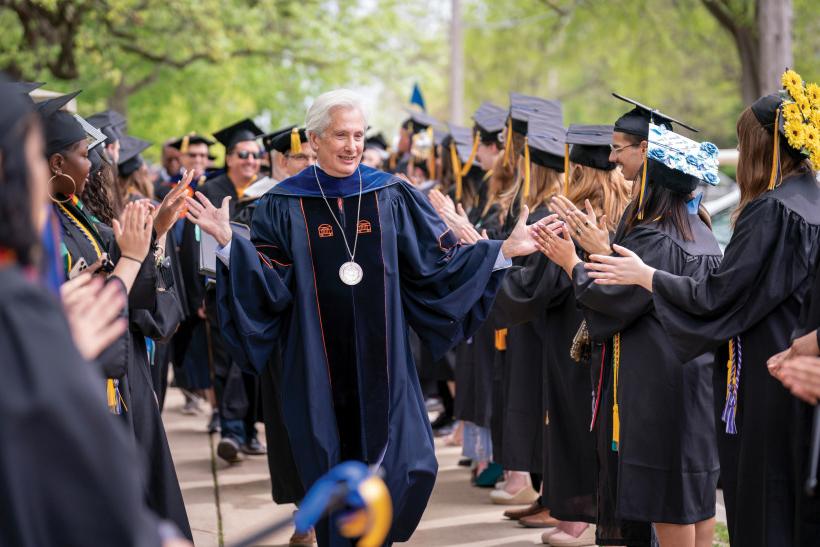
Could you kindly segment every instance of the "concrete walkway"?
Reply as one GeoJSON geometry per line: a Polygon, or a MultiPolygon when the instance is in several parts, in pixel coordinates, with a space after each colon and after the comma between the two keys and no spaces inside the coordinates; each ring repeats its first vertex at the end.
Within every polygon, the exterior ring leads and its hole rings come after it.
{"type": "MultiPolygon", "coordinates": [[[[248,457],[239,465],[230,466],[215,456],[215,448],[219,438],[206,434],[207,415],[185,416],[180,411],[183,401],[180,391],[172,389],[168,395],[164,415],[165,425],[197,547],[229,545],[271,523],[289,516],[296,507],[291,505],[278,506],[272,501],[266,456],[248,457]]],[[[479,547],[540,545],[540,530],[527,530],[501,517],[505,507],[492,505],[489,501],[489,490],[470,487],[469,470],[457,466],[461,449],[436,445],[440,468],[434,492],[418,530],[406,545],[423,547],[479,547]]],[[[273,546],[286,546],[292,530],[287,529],[264,540],[260,545],[273,546]]],[[[725,522],[724,506],[718,504],[718,520],[725,522]]]]}

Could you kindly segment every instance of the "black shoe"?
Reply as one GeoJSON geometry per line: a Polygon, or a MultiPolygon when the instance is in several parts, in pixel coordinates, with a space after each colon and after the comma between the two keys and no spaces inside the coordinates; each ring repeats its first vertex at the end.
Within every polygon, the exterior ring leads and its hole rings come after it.
{"type": "Polygon", "coordinates": [[[458,461],[458,466],[463,467],[470,467],[472,464],[472,459],[470,458],[463,458],[458,461]]]}
{"type": "Polygon", "coordinates": [[[434,431],[452,426],[455,421],[453,417],[449,416],[442,412],[431,424],[431,426],[434,431]]]}
{"type": "Polygon", "coordinates": [[[208,434],[212,434],[221,432],[220,416],[218,411],[213,411],[212,415],[207,427],[208,434]]]}
{"type": "Polygon", "coordinates": [[[232,464],[240,462],[241,458],[239,454],[240,448],[239,443],[232,438],[227,437],[222,438],[217,446],[217,455],[224,460],[232,464]]]}
{"type": "Polygon", "coordinates": [[[242,445],[241,449],[244,454],[251,455],[265,455],[267,452],[266,448],[258,439],[254,437],[247,442],[242,445]]]}

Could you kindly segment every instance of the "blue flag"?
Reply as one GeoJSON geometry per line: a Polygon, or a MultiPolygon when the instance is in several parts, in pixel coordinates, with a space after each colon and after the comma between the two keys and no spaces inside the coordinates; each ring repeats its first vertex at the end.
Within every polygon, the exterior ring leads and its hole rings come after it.
{"type": "Polygon", "coordinates": [[[410,100],[410,104],[414,104],[419,106],[423,111],[426,111],[426,108],[423,96],[420,89],[418,83],[415,83],[412,92],[410,100]]]}

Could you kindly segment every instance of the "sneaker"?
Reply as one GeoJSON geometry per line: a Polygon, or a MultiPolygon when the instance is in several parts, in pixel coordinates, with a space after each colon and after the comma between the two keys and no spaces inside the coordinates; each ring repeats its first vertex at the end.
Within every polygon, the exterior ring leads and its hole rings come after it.
{"type": "Polygon", "coordinates": [[[294,532],[289,541],[289,546],[294,547],[311,547],[316,544],[316,536],[314,528],[310,528],[308,532],[302,534],[294,532]]]}
{"type": "Polygon", "coordinates": [[[443,412],[444,408],[440,398],[429,398],[425,401],[425,405],[427,412],[443,412]]]}
{"type": "Polygon", "coordinates": [[[265,455],[267,451],[266,447],[255,437],[250,439],[247,443],[242,443],[241,449],[244,454],[251,455],[265,455]]]}
{"type": "Polygon", "coordinates": [[[432,429],[436,432],[446,428],[451,430],[455,422],[454,418],[452,416],[448,416],[442,412],[431,424],[432,429]]]}
{"type": "Polygon", "coordinates": [[[237,463],[241,461],[240,450],[240,446],[238,442],[232,438],[228,437],[222,438],[217,446],[217,455],[224,460],[231,464],[237,463]]]}
{"type": "Polygon", "coordinates": [[[180,412],[185,415],[198,415],[201,411],[199,403],[196,399],[192,398],[188,398],[185,403],[180,412]]]}
{"type": "Polygon", "coordinates": [[[215,410],[212,414],[211,418],[207,426],[207,430],[209,434],[221,433],[221,426],[219,412],[215,410]]]}

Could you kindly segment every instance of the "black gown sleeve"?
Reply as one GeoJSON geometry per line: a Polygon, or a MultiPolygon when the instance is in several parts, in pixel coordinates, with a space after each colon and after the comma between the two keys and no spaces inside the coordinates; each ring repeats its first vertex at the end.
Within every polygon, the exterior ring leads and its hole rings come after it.
{"type": "Polygon", "coordinates": [[[70,338],[68,326],[58,304],[40,290],[30,289],[17,290],[12,298],[0,298],[0,345],[3,355],[3,380],[0,384],[0,488],[3,493],[3,509],[0,513],[0,545],[104,545],[159,546],[158,520],[145,506],[139,473],[134,473],[140,466],[126,432],[107,412],[102,384],[94,379],[91,365],[82,359],[70,338]]]}
{"type": "Polygon", "coordinates": [[[509,326],[513,326],[533,321],[547,309],[552,307],[566,296],[572,288],[570,279],[562,269],[541,253],[534,253],[529,256],[516,259],[517,263],[508,270],[496,299],[494,311],[498,313],[499,321],[509,326]]]}
{"type": "Polygon", "coordinates": [[[801,222],[791,222],[790,215],[794,214],[773,198],[761,198],[749,204],[741,214],[721,264],[702,280],[694,280],[657,270],[653,278],[653,300],[659,318],[670,335],[669,339],[678,357],[683,361],[716,348],[730,338],[749,329],[776,308],[793,293],[799,284],[805,281],[810,262],[807,249],[794,248],[806,239],[799,234],[801,222]]]}

